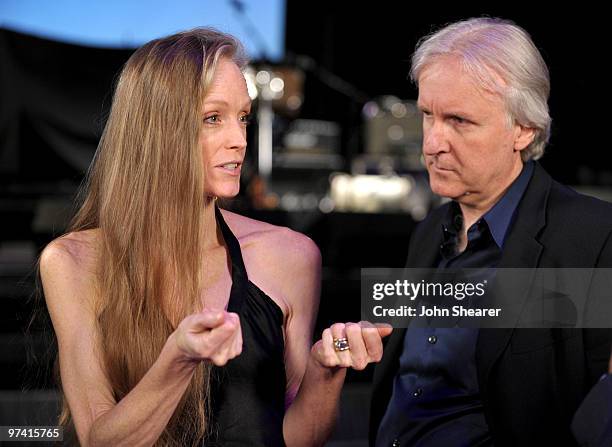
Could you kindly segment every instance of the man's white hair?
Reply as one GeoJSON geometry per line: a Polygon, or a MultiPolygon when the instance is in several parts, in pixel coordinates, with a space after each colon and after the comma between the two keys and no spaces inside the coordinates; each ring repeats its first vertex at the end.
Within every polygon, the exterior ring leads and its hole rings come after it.
{"type": "Polygon", "coordinates": [[[541,158],[550,136],[551,120],[547,103],[550,91],[550,83],[548,69],[539,51],[526,31],[512,22],[495,18],[473,18],[451,24],[420,40],[413,56],[410,77],[418,86],[418,79],[423,70],[441,56],[453,55],[459,58],[466,73],[470,75],[485,89],[499,93],[505,102],[510,121],[535,130],[534,140],[520,153],[523,161],[541,158]]]}

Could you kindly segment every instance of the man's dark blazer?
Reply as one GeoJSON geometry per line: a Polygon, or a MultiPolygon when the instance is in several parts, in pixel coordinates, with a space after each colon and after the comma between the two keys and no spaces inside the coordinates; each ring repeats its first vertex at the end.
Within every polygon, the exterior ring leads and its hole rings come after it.
{"type": "Polygon", "coordinates": [[[612,444],[612,375],[609,375],[604,378],[596,385],[591,390],[576,413],[572,425],[572,430],[581,447],[610,447],[612,444]]]}
{"type": "MultiPolygon", "coordinates": [[[[570,427],[573,415],[590,389],[607,370],[612,338],[612,329],[481,329],[477,340],[476,357],[478,380],[486,418],[495,446],[576,446],[570,427]]],[[[556,182],[536,163],[533,175],[517,210],[505,241],[503,254],[498,268],[531,268],[612,267],[612,205],[580,194],[556,182]]],[[[370,423],[370,444],[374,445],[376,433],[389,401],[403,346],[405,330],[398,328],[389,336],[382,361],[375,368],[370,423]]],[[[407,267],[434,268],[442,238],[441,224],[448,211],[448,204],[436,209],[415,230],[410,243],[407,267]]],[[[526,293],[530,284],[524,284],[526,293]]]]}

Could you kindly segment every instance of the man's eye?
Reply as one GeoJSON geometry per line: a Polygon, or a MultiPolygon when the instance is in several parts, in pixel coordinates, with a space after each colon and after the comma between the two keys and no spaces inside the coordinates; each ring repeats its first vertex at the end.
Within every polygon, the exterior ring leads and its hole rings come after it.
{"type": "Polygon", "coordinates": [[[219,122],[219,115],[217,114],[213,114],[215,115],[211,115],[204,118],[204,121],[207,123],[214,124],[219,122]]]}
{"type": "Polygon", "coordinates": [[[250,114],[245,114],[247,115],[242,115],[240,118],[240,120],[243,124],[247,125],[251,123],[252,117],[250,114]]]}
{"type": "Polygon", "coordinates": [[[469,121],[459,116],[452,116],[451,119],[454,122],[458,124],[465,124],[469,123],[469,121]]]}

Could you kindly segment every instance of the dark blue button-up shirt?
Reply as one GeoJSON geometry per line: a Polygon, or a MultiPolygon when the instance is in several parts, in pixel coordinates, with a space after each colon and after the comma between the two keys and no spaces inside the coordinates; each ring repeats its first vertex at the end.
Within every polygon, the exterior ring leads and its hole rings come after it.
{"type": "MultiPolygon", "coordinates": [[[[413,446],[491,446],[492,442],[486,421],[478,384],[475,357],[478,329],[458,328],[423,328],[409,327],[406,331],[399,369],[394,381],[392,396],[378,431],[376,443],[377,447],[388,447],[392,445],[413,446]]],[[[527,162],[520,174],[497,203],[467,231],[467,246],[463,252],[458,251],[459,234],[464,224],[460,208],[456,202],[452,203],[442,228],[444,241],[440,247],[438,268],[483,268],[480,280],[490,277],[501,259],[505,238],[512,223],[515,212],[534,170],[533,162],[527,162]]]]}

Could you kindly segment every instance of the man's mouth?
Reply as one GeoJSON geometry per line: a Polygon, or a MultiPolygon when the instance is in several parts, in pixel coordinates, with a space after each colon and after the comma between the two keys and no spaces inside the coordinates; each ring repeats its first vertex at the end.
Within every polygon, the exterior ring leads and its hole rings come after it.
{"type": "Polygon", "coordinates": [[[454,169],[452,169],[448,166],[443,165],[434,161],[432,161],[431,164],[432,167],[438,170],[443,171],[451,171],[454,169]]]}

